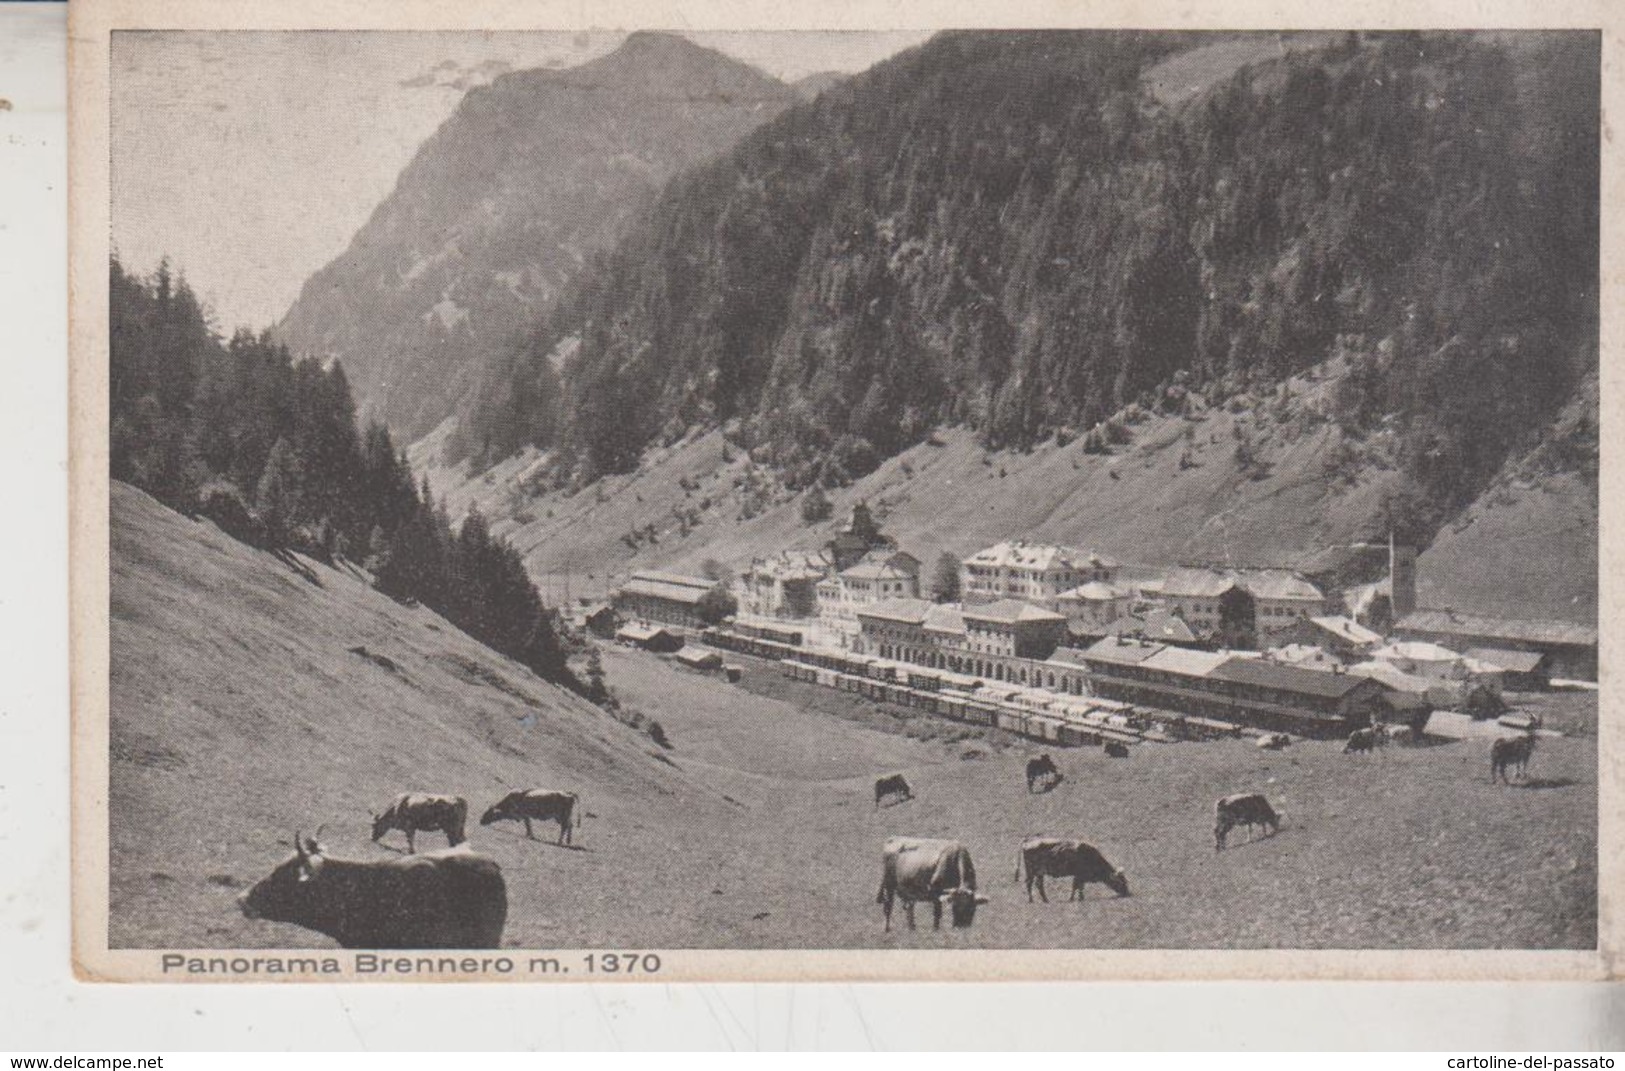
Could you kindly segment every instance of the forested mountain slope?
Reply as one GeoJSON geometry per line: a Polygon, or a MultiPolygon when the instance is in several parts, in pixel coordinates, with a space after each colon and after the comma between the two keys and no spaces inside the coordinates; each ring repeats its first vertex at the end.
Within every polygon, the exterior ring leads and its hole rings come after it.
{"type": "Polygon", "coordinates": [[[1379,501],[1383,521],[1424,542],[1475,499],[1511,458],[1534,447],[1596,363],[1598,42],[1594,34],[1326,35],[1218,78],[1204,60],[1197,93],[1171,93],[1163,79],[1179,55],[1213,45],[1211,36],[1081,33],[947,33],[785,112],[720,158],[677,176],[638,225],[573,284],[527,346],[479,395],[527,402],[465,407],[459,423],[486,463],[530,445],[550,451],[532,486],[570,487],[636,469],[647,448],[715,427],[791,489],[844,486],[948,424],[970,429],[984,446],[1026,449],[1055,437],[1107,444],[1135,412],[1181,415],[1194,394],[1213,407],[1330,360],[1344,369],[1323,414],[1338,429],[1339,466],[1358,478],[1376,455],[1396,472],[1379,501]]]}

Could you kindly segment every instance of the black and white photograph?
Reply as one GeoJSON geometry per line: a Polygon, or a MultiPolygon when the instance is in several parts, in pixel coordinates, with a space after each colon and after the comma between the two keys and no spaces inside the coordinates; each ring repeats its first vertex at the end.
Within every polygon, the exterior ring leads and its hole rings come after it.
{"type": "Polygon", "coordinates": [[[1251,974],[1610,976],[1599,799],[1610,800],[1599,694],[1603,32],[1594,29],[714,28],[403,28],[365,28],[95,23],[84,39],[104,74],[81,224],[75,395],[82,518],[74,582],[100,618],[76,657],[76,963],[90,977],[265,982],[312,973],[507,974],[524,981],[1147,976],[1251,974]]]}

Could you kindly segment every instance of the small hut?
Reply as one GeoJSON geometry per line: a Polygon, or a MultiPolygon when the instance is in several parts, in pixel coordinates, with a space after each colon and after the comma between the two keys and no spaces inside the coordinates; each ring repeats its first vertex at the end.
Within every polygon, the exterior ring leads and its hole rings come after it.
{"type": "Polygon", "coordinates": [[[634,623],[623,626],[615,633],[615,637],[619,642],[657,653],[669,653],[677,651],[684,646],[683,637],[663,627],[634,623]]]}

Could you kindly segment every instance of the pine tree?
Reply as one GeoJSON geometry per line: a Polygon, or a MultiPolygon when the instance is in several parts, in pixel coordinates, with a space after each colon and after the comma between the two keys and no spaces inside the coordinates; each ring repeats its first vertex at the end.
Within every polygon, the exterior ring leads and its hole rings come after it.
{"type": "Polygon", "coordinates": [[[273,446],[256,490],[255,506],[264,531],[274,546],[288,546],[296,527],[303,521],[303,467],[291,443],[286,438],[279,438],[273,446]]]}

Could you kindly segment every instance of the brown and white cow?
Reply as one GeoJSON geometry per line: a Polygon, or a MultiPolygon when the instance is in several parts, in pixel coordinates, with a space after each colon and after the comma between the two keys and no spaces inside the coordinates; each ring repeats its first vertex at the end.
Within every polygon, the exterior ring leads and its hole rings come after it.
{"type": "Polygon", "coordinates": [[[557,843],[562,845],[573,843],[573,828],[580,828],[582,813],[577,795],[571,792],[534,789],[513,791],[486,810],[479,821],[482,826],[489,826],[500,820],[523,821],[527,838],[535,839],[532,828],[532,821],[557,821],[559,828],[557,843]]]}
{"type": "Polygon", "coordinates": [[[1121,870],[1111,865],[1095,847],[1083,841],[1035,835],[1022,841],[1018,851],[1015,879],[1019,881],[1025,867],[1027,896],[1031,903],[1035,883],[1040,899],[1047,903],[1044,881],[1045,877],[1072,878],[1072,887],[1069,899],[1082,899],[1083,887],[1090,883],[1103,883],[1120,897],[1130,896],[1127,879],[1121,870]]]}
{"type": "Polygon", "coordinates": [[[385,811],[373,816],[372,840],[377,843],[389,830],[400,830],[406,833],[409,854],[415,852],[415,833],[422,831],[444,831],[451,847],[466,841],[465,831],[468,808],[466,800],[456,796],[419,793],[403,793],[395,799],[385,811]]]}
{"type": "Polygon", "coordinates": [[[507,911],[506,886],[498,863],[463,846],[379,861],[357,861],[329,857],[315,839],[295,834],[295,854],[237,898],[245,917],[294,924],[329,936],[348,949],[500,948],[507,911]]]}
{"type": "Polygon", "coordinates": [[[949,907],[952,925],[957,928],[969,927],[973,922],[977,906],[987,902],[986,897],[977,894],[975,870],[968,850],[958,841],[893,836],[883,843],[883,872],[876,903],[883,907],[885,929],[889,932],[894,900],[902,899],[910,928],[915,928],[914,904],[929,900],[933,909],[933,929],[940,928],[944,904],[949,907]]]}
{"type": "Polygon", "coordinates": [[[1265,827],[1272,833],[1279,831],[1280,817],[1263,795],[1255,793],[1229,795],[1218,800],[1215,809],[1215,851],[1223,850],[1228,832],[1237,825],[1247,826],[1251,839],[1253,827],[1260,825],[1265,827]]]}
{"type": "Polygon", "coordinates": [[[874,786],[874,800],[875,810],[879,807],[882,800],[887,796],[900,796],[899,802],[912,799],[912,790],[902,773],[897,773],[884,776],[877,779],[874,786]]]}
{"type": "Polygon", "coordinates": [[[1363,752],[1370,753],[1374,751],[1377,739],[1375,730],[1371,728],[1361,728],[1353,731],[1348,738],[1343,750],[1344,754],[1363,752]]]}

